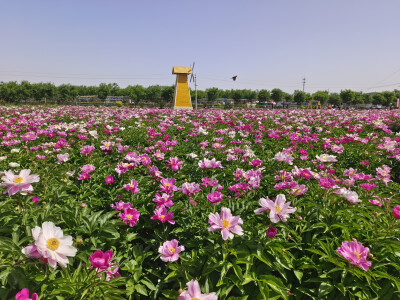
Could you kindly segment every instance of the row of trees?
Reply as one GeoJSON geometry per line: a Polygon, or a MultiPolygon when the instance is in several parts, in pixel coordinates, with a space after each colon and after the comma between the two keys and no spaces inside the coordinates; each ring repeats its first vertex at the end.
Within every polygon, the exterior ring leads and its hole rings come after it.
{"type": "MultiPolygon", "coordinates": [[[[140,85],[130,85],[125,88],[121,88],[115,83],[110,84],[102,83],[98,86],[78,86],[67,84],[56,86],[51,83],[31,83],[27,81],[23,81],[20,83],[14,82],[0,82],[0,98],[10,103],[20,103],[21,101],[32,100],[36,101],[49,100],[59,103],[66,103],[75,101],[78,96],[91,95],[97,95],[99,99],[105,99],[109,96],[126,96],[136,103],[142,100],[158,102],[167,102],[172,101],[174,93],[174,86],[164,86],[154,85],[146,88],[140,85]]],[[[339,93],[331,93],[327,91],[318,91],[312,94],[297,90],[290,94],[276,88],[270,91],[265,89],[255,91],[247,89],[223,90],[216,88],[209,88],[204,91],[200,90],[197,91],[197,98],[202,99],[207,98],[209,102],[213,102],[219,98],[233,99],[237,104],[243,99],[250,101],[257,100],[261,102],[273,101],[277,102],[282,101],[295,102],[302,105],[310,100],[316,100],[321,102],[321,104],[327,104],[339,105],[343,103],[347,105],[362,104],[369,104],[389,106],[396,103],[397,98],[400,98],[400,91],[398,90],[375,93],[365,93],[348,90],[343,90],[339,93]]],[[[194,97],[194,91],[191,91],[192,100],[194,97]]]]}

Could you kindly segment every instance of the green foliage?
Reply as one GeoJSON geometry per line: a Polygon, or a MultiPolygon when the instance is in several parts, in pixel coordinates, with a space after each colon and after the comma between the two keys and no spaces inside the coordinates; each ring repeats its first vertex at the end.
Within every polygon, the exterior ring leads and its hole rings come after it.
{"type": "Polygon", "coordinates": [[[271,91],[271,99],[275,101],[276,102],[278,102],[282,100],[284,95],[284,92],[281,90],[277,88],[276,88],[271,91]]]}

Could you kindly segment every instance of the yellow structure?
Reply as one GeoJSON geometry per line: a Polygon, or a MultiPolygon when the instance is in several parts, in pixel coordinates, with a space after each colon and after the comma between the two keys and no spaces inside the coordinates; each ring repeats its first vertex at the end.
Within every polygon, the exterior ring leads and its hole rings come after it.
{"type": "Polygon", "coordinates": [[[309,102],[309,103],[307,107],[308,109],[312,109],[314,108],[319,109],[317,108],[321,109],[321,106],[320,101],[312,100],[310,101],[309,102]]]}
{"type": "Polygon", "coordinates": [[[182,67],[174,66],[172,72],[172,74],[176,74],[176,82],[174,96],[174,109],[178,109],[182,108],[187,109],[192,109],[193,107],[192,106],[190,94],[188,82],[188,74],[192,74],[192,69],[189,67],[182,67]]]}

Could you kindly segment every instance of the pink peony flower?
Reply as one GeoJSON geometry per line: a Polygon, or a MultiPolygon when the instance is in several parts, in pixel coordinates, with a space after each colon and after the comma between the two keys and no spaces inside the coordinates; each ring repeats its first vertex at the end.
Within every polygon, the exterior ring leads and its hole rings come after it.
{"type": "Polygon", "coordinates": [[[94,149],[95,151],[95,147],[90,145],[87,145],[83,146],[80,150],[80,151],[83,157],[84,156],[91,156],[93,151],[94,149]]]}
{"type": "Polygon", "coordinates": [[[239,235],[243,235],[243,231],[241,227],[243,223],[242,219],[238,216],[232,216],[230,208],[224,208],[224,206],[221,210],[221,216],[217,213],[214,214],[210,213],[208,222],[212,226],[208,227],[208,231],[212,231],[221,230],[223,240],[227,240],[228,238],[232,239],[234,237],[233,233],[239,235]]]}
{"type": "Polygon", "coordinates": [[[210,160],[206,158],[205,158],[201,161],[199,161],[198,166],[203,169],[210,169],[223,168],[220,161],[216,161],[216,159],[214,158],[210,160]]]}
{"type": "Polygon", "coordinates": [[[171,157],[167,162],[167,167],[171,167],[172,171],[178,171],[178,170],[183,168],[182,166],[183,162],[179,161],[178,157],[171,157]]]}
{"type": "Polygon", "coordinates": [[[153,216],[149,219],[154,220],[158,220],[162,222],[163,223],[168,222],[173,225],[175,224],[175,221],[173,219],[173,214],[172,212],[168,212],[166,208],[163,206],[161,206],[157,208],[156,209],[154,212],[154,216],[153,216]]]}
{"type": "Polygon", "coordinates": [[[335,181],[333,179],[326,177],[321,177],[318,182],[322,188],[327,190],[328,189],[332,188],[337,187],[335,181]]]}
{"type": "Polygon", "coordinates": [[[264,211],[269,212],[269,215],[271,222],[276,223],[280,221],[286,222],[288,217],[289,217],[289,214],[294,212],[298,209],[296,208],[290,207],[290,201],[286,203],[286,199],[284,194],[279,194],[276,198],[275,202],[271,200],[267,197],[267,199],[261,198],[259,201],[261,208],[257,209],[254,211],[256,214],[260,214],[264,211]]]}
{"type": "Polygon", "coordinates": [[[189,196],[193,196],[196,193],[200,191],[200,185],[194,182],[191,183],[185,182],[179,190],[184,194],[189,196]]]}
{"type": "Polygon", "coordinates": [[[83,181],[83,180],[87,180],[91,178],[91,175],[88,173],[80,173],[78,176],[78,180],[83,181]]]}
{"type": "Polygon", "coordinates": [[[120,218],[127,224],[131,227],[135,226],[139,218],[140,214],[141,213],[134,208],[126,208],[122,214],[120,214],[120,218]]]}
{"type": "Polygon", "coordinates": [[[57,160],[58,158],[57,164],[62,164],[60,163],[65,162],[69,160],[69,153],[64,153],[66,154],[58,154],[57,156],[57,160]]]}
{"type": "Polygon", "coordinates": [[[125,210],[125,209],[133,207],[131,203],[126,203],[121,200],[120,201],[115,203],[115,205],[113,204],[110,205],[110,207],[117,211],[121,210],[125,210]]]}
{"type": "Polygon", "coordinates": [[[187,283],[188,290],[183,291],[179,296],[177,300],[191,300],[195,299],[200,300],[217,300],[218,298],[215,292],[210,293],[206,294],[202,294],[198,281],[192,280],[191,281],[187,283]]]}
{"type": "Polygon", "coordinates": [[[161,197],[159,193],[156,193],[155,196],[157,197],[152,200],[154,202],[156,202],[157,206],[157,207],[162,206],[170,207],[173,206],[173,198],[172,200],[173,194],[169,195],[165,193],[163,193],[161,197]]]}
{"type": "Polygon", "coordinates": [[[37,293],[33,293],[32,296],[32,298],[29,298],[29,289],[27,288],[25,288],[16,294],[15,299],[16,300],[37,300],[38,298],[38,297],[37,293]]]}
{"type": "Polygon", "coordinates": [[[95,170],[95,167],[93,165],[89,164],[85,165],[81,167],[81,172],[84,173],[90,174],[91,173],[95,170]]]}
{"type": "Polygon", "coordinates": [[[185,250],[184,246],[178,246],[178,242],[176,239],[172,239],[174,240],[164,242],[162,246],[159,247],[158,251],[161,255],[161,260],[165,262],[171,262],[175,261],[179,259],[179,253],[185,250]]]}
{"type": "Polygon", "coordinates": [[[171,193],[178,190],[178,188],[174,185],[176,180],[175,179],[163,178],[162,177],[160,184],[161,182],[161,186],[159,192],[170,194],[171,193]]]}
{"type": "Polygon", "coordinates": [[[23,169],[17,176],[11,170],[7,171],[4,171],[4,176],[1,178],[3,181],[0,186],[5,186],[8,188],[2,193],[4,194],[8,193],[9,197],[19,192],[24,195],[33,191],[33,187],[32,187],[31,183],[39,182],[40,178],[39,175],[30,175],[31,170],[27,169],[23,169]]]}
{"type": "Polygon", "coordinates": [[[123,189],[128,190],[126,191],[130,191],[134,194],[135,194],[139,192],[138,186],[138,182],[134,179],[133,178],[129,184],[125,184],[123,187],[123,189]]]}
{"type": "Polygon", "coordinates": [[[223,198],[224,195],[221,193],[217,191],[212,192],[214,193],[209,193],[207,196],[207,200],[213,205],[218,204],[216,203],[222,202],[223,198]]]}
{"type": "Polygon", "coordinates": [[[400,219],[400,206],[397,206],[393,207],[393,215],[396,219],[400,219]]]}
{"type": "Polygon", "coordinates": [[[369,252],[369,248],[365,247],[359,242],[355,240],[354,240],[350,242],[342,242],[342,246],[337,249],[337,252],[342,256],[348,260],[354,265],[356,265],[366,271],[368,270],[372,263],[369,261],[367,261],[367,257],[369,252]]]}
{"type": "Polygon", "coordinates": [[[361,186],[360,187],[366,190],[371,191],[373,189],[378,187],[379,186],[374,183],[363,183],[359,185],[361,186]]]}
{"type": "Polygon", "coordinates": [[[111,184],[115,182],[114,177],[111,175],[110,175],[106,177],[105,182],[107,185],[111,184]]]}
{"type": "Polygon", "coordinates": [[[90,254],[90,261],[92,265],[92,268],[94,268],[98,271],[100,271],[108,269],[110,266],[110,259],[111,261],[113,255],[113,251],[111,250],[109,250],[103,253],[104,252],[100,250],[96,250],[91,256],[90,254]]]}

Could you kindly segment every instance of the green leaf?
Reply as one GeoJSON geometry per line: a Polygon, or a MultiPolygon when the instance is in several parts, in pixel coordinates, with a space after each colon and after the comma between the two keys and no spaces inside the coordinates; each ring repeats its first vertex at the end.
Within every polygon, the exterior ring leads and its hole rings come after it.
{"type": "Polygon", "coordinates": [[[331,283],[327,282],[322,282],[319,287],[318,292],[318,297],[322,297],[328,294],[333,291],[334,287],[331,283]]]}

